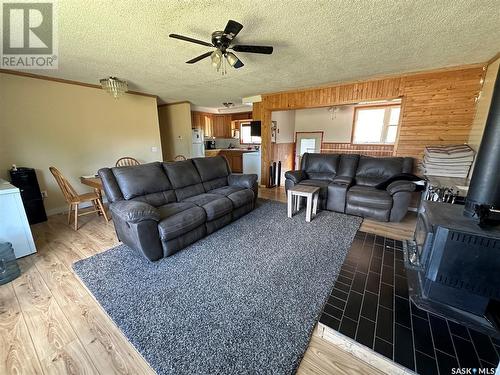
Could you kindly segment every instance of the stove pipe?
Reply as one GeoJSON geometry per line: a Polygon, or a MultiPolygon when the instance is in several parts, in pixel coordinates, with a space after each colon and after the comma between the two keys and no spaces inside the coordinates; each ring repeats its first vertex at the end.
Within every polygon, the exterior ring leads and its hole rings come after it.
{"type": "Polygon", "coordinates": [[[486,205],[496,209],[500,208],[500,68],[496,80],[492,99],[487,120],[478,153],[476,159],[475,165],[465,203],[464,215],[469,217],[474,216],[476,205],[486,205]]]}

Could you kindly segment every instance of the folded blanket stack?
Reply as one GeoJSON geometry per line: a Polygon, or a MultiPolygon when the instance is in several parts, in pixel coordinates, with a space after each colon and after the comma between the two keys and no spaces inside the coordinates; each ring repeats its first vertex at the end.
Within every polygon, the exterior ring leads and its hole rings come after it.
{"type": "Polygon", "coordinates": [[[468,145],[452,145],[448,146],[427,146],[424,150],[424,159],[422,164],[423,174],[431,176],[440,176],[451,177],[466,178],[468,174],[474,158],[474,152],[468,145]]]}

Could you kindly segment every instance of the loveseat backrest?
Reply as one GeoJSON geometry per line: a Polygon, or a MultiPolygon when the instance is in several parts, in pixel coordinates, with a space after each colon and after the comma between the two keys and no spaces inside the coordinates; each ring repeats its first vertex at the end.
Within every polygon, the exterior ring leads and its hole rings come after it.
{"type": "Polygon", "coordinates": [[[181,201],[193,196],[205,193],[205,190],[202,183],[201,178],[196,168],[191,159],[187,160],[174,162],[163,163],[163,167],[166,172],[168,177],[172,184],[178,201],[181,201]]]}
{"type": "Polygon", "coordinates": [[[356,174],[356,171],[358,166],[360,155],[358,154],[342,154],[340,160],[339,167],[337,175],[342,176],[354,178],[356,174]]]}
{"type": "Polygon", "coordinates": [[[374,186],[389,179],[389,178],[402,173],[411,173],[413,166],[413,158],[393,157],[378,157],[360,156],[355,178],[357,185],[374,186]]]}
{"type": "Polygon", "coordinates": [[[306,172],[309,179],[326,180],[332,181],[337,174],[340,159],[340,155],[336,154],[305,153],[304,153],[302,157],[301,164],[301,169],[306,172]]]}
{"type": "Polygon", "coordinates": [[[135,166],[116,167],[100,169],[98,173],[103,183],[103,187],[109,202],[112,203],[119,200],[133,200],[145,202],[157,207],[177,200],[171,184],[160,162],[154,162],[135,166]]]}
{"type": "Polygon", "coordinates": [[[231,173],[226,159],[222,156],[216,156],[214,157],[203,157],[191,159],[199,174],[205,191],[209,191],[215,189],[228,185],[228,175],[231,173]]]}

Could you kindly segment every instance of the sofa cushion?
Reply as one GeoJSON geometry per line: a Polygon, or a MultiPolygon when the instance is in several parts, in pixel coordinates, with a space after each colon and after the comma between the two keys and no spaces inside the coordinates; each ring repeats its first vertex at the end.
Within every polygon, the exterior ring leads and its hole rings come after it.
{"type": "Polygon", "coordinates": [[[305,171],[309,179],[320,180],[327,180],[332,181],[337,173],[340,155],[336,154],[328,154],[308,153],[304,153],[301,163],[302,167],[301,169],[305,171]]]}
{"type": "Polygon", "coordinates": [[[350,188],[347,194],[347,202],[351,205],[363,206],[366,207],[384,209],[389,209],[392,207],[393,201],[392,197],[387,191],[383,190],[379,190],[372,187],[366,186],[362,186],[358,185],[350,188]]]}
{"type": "MultiPolygon", "coordinates": [[[[136,197],[165,191],[172,190],[172,185],[159,162],[155,162],[134,166],[118,167],[112,168],[112,172],[123,195],[126,200],[136,197]]],[[[167,201],[162,203],[164,204],[169,202],[167,201]]]]}
{"type": "Polygon", "coordinates": [[[206,191],[212,190],[217,188],[222,187],[227,185],[227,177],[230,173],[229,168],[227,162],[225,158],[221,156],[214,156],[216,157],[195,158],[191,159],[196,168],[200,175],[203,184],[206,191]]]}
{"type": "Polygon", "coordinates": [[[174,202],[176,203],[171,203],[163,205],[157,208],[160,214],[160,220],[176,214],[180,212],[185,211],[191,208],[196,207],[197,207],[195,204],[186,202],[174,202]]]}
{"type": "Polygon", "coordinates": [[[167,215],[157,224],[161,240],[170,240],[176,238],[193,230],[202,225],[206,222],[206,213],[202,208],[194,205],[192,207],[179,211],[181,207],[174,203],[177,206],[159,208],[162,214],[167,215]]]}
{"type": "Polygon", "coordinates": [[[207,221],[211,221],[232,212],[233,205],[230,199],[217,194],[212,194],[204,193],[185,199],[184,202],[189,202],[201,207],[205,210],[207,217],[207,221]]]}
{"type": "Polygon", "coordinates": [[[397,157],[383,157],[385,158],[376,157],[360,156],[355,178],[357,185],[374,186],[383,182],[395,175],[402,173],[405,160],[405,158],[397,157]]]}
{"type": "Polygon", "coordinates": [[[254,194],[253,190],[249,189],[244,189],[233,193],[229,195],[228,196],[232,203],[234,208],[238,208],[244,206],[244,205],[252,203],[254,199],[254,194]]]}
{"type": "Polygon", "coordinates": [[[163,163],[163,166],[174,189],[178,201],[181,201],[187,198],[200,194],[205,193],[205,190],[202,184],[200,176],[191,159],[183,161],[173,162],[167,163],[163,163]]]}
{"type": "Polygon", "coordinates": [[[233,186],[225,186],[219,188],[208,191],[208,193],[213,194],[217,194],[225,196],[229,196],[229,195],[239,191],[244,190],[244,188],[243,187],[233,186]]]}

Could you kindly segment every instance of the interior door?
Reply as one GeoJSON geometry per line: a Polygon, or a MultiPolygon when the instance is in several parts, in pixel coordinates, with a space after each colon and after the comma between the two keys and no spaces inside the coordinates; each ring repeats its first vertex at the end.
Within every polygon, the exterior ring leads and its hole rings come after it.
{"type": "Polygon", "coordinates": [[[323,134],[322,132],[297,132],[295,137],[296,141],[295,146],[295,169],[298,169],[300,166],[302,155],[307,152],[310,153],[320,153],[323,134]]]}

